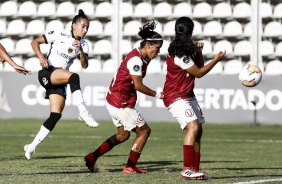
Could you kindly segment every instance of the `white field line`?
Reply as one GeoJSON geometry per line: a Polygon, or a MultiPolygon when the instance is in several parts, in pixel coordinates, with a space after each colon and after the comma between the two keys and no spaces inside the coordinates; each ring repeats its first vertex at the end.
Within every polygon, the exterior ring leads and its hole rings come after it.
{"type": "MultiPolygon", "coordinates": [[[[254,143],[282,143],[282,140],[259,140],[245,139],[247,140],[241,139],[207,139],[203,138],[202,141],[213,142],[235,142],[254,143]]],[[[71,135],[53,135],[51,134],[47,136],[51,138],[72,138],[83,139],[87,138],[92,139],[98,139],[103,137],[101,136],[89,135],[89,136],[71,135]]],[[[35,137],[35,134],[0,134],[0,137],[35,137]]],[[[182,138],[173,138],[165,137],[167,138],[155,137],[149,137],[150,140],[160,141],[163,140],[174,140],[181,141],[184,139],[182,138]]],[[[134,139],[135,137],[132,133],[131,139],[134,139]]]]}
{"type": "Polygon", "coordinates": [[[276,179],[272,179],[258,180],[254,180],[246,182],[242,182],[232,183],[235,184],[252,184],[261,183],[265,183],[277,181],[282,181],[282,178],[278,178],[276,179]]]}

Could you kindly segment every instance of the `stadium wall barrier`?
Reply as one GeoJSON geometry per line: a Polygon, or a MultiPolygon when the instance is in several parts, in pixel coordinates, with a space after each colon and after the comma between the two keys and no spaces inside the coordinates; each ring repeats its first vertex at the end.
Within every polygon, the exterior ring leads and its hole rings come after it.
{"type": "MultiPolygon", "coordinates": [[[[251,88],[244,87],[240,82],[237,75],[208,75],[196,81],[195,91],[198,101],[207,123],[253,123],[256,115],[256,122],[262,124],[282,124],[282,86],[280,83],[282,76],[264,76],[261,82],[257,87],[251,88]],[[251,102],[256,101],[256,106],[251,102]]],[[[37,71],[29,76],[23,76],[17,73],[11,72],[0,72],[0,116],[2,119],[9,118],[45,118],[49,116],[49,102],[44,98],[45,90],[40,85],[37,78],[37,71]]],[[[105,106],[105,98],[108,86],[114,74],[96,73],[98,74],[80,73],[81,85],[86,105],[88,109],[93,115],[96,120],[111,120],[105,106]]],[[[162,100],[140,94],[138,94],[138,101],[136,107],[147,122],[176,122],[169,112],[164,106],[162,100]]],[[[149,74],[144,78],[144,83],[151,88],[162,92],[162,90],[165,79],[165,75],[161,74],[149,74]]],[[[77,119],[78,115],[78,110],[73,101],[70,91],[68,86],[68,95],[65,108],[62,117],[64,119],[77,119]]]]}

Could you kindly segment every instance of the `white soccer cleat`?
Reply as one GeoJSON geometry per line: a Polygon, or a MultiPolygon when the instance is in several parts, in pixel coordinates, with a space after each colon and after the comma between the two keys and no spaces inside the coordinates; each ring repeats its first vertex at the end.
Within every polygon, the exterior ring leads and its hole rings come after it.
{"type": "Polygon", "coordinates": [[[79,119],[80,121],[84,121],[88,126],[93,127],[98,127],[99,125],[93,118],[91,114],[90,114],[86,111],[79,113],[79,119]]]}
{"type": "Polygon", "coordinates": [[[32,158],[32,154],[36,151],[34,149],[32,150],[30,149],[29,144],[28,144],[24,146],[25,156],[27,159],[28,160],[30,160],[32,158]]]}
{"type": "Polygon", "coordinates": [[[182,178],[187,179],[199,179],[204,177],[206,175],[202,174],[204,173],[198,172],[194,169],[190,167],[183,167],[182,172],[181,171],[182,178]]]}

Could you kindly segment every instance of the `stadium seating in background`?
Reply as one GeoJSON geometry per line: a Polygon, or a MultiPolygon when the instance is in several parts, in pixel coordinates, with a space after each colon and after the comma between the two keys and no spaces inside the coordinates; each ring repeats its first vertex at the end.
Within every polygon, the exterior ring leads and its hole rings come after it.
{"type": "MultiPolygon", "coordinates": [[[[252,35],[253,29],[252,31],[252,26],[251,22],[249,22],[245,24],[243,28],[243,36],[248,37],[250,37],[252,35]]],[[[263,33],[263,29],[261,26],[261,33],[263,33]]]]}
{"type": "Polygon", "coordinates": [[[282,3],[277,4],[274,8],[273,13],[273,18],[282,18],[282,3]]]}
{"type": "Polygon", "coordinates": [[[203,35],[203,31],[202,24],[199,22],[195,20],[194,21],[193,20],[194,24],[193,36],[196,36],[201,37],[203,35]]]}
{"type": "Polygon", "coordinates": [[[282,34],[282,27],[281,22],[276,21],[272,21],[272,22],[267,23],[264,28],[264,33],[262,34],[266,37],[278,37],[280,36],[281,38],[282,34]]]}
{"type": "Polygon", "coordinates": [[[5,20],[1,19],[0,20],[0,35],[3,34],[7,33],[6,32],[6,29],[7,25],[5,20]]]}
{"type": "Polygon", "coordinates": [[[135,20],[132,20],[124,24],[124,28],[123,33],[124,36],[137,36],[138,32],[139,32],[139,28],[143,26],[142,25],[139,21],[135,20]]]}
{"type": "Polygon", "coordinates": [[[173,14],[172,14],[174,18],[178,18],[184,16],[191,16],[192,14],[192,8],[190,3],[185,2],[181,2],[175,5],[173,10],[173,14]]]}
{"type": "Polygon", "coordinates": [[[64,25],[62,21],[58,19],[56,20],[52,20],[46,24],[46,29],[45,27],[46,32],[52,31],[53,30],[57,30],[64,29],[64,25]]]}
{"type": "Polygon", "coordinates": [[[223,30],[223,34],[225,37],[229,37],[242,38],[243,34],[243,28],[241,24],[237,21],[232,21],[228,22],[224,25],[223,30]]]}
{"type": "Polygon", "coordinates": [[[193,12],[193,18],[195,19],[202,18],[207,19],[211,19],[212,17],[212,9],[211,5],[206,2],[199,2],[201,3],[197,3],[194,7],[193,12]]]}
{"type": "Polygon", "coordinates": [[[240,41],[236,43],[235,42],[234,49],[234,55],[237,56],[250,56],[251,52],[252,46],[250,42],[251,41],[246,40],[242,40],[240,41]]]}
{"type": "Polygon", "coordinates": [[[124,17],[132,17],[133,15],[133,7],[131,3],[127,2],[123,2],[121,5],[121,15],[124,17]]]}
{"type": "Polygon", "coordinates": [[[249,3],[244,2],[240,2],[240,3],[234,5],[233,10],[233,17],[239,19],[243,19],[250,20],[252,9],[251,11],[251,7],[249,3]]]}
{"type": "Polygon", "coordinates": [[[105,55],[113,53],[112,52],[112,45],[110,41],[105,39],[101,39],[103,40],[98,40],[98,41],[94,43],[93,50],[93,54],[101,55],[105,55]]]}
{"type": "Polygon", "coordinates": [[[170,18],[172,15],[172,8],[170,4],[166,2],[161,2],[159,3],[154,6],[153,15],[156,18],[170,18]]]}
{"type": "Polygon", "coordinates": [[[95,13],[95,17],[102,18],[110,18],[112,16],[113,12],[113,7],[111,3],[109,2],[100,2],[102,3],[97,4],[95,13]]]}
{"type": "Polygon", "coordinates": [[[134,17],[138,18],[151,17],[153,14],[153,9],[151,4],[147,2],[142,2],[140,3],[139,3],[135,6],[134,11],[134,17]]]}
{"type": "Polygon", "coordinates": [[[233,48],[232,43],[227,40],[219,40],[221,41],[217,41],[214,45],[213,50],[214,54],[216,54],[220,51],[224,51],[225,49],[226,53],[226,56],[230,56],[233,55],[233,48]]]}
{"type": "MultiPolygon", "coordinates": [[[[11,72],[15,72],[15,69],[8,63],[4,63],[3,70],[4,71],[11,72]]],[[[19,57],[12,57],[12,60],[16,63],[21,66],[23,66],[23,62],[21,58],[19,57]]]]}
{"type": "Polygon", "coordinates": [[[34,52],[31,46],[31,42],[32,40],[28,38],[23,38],[19,40],[18,40],[15,46],[15,54],[22,55],[33,55],[34,53],[34,52]]]}
{"type": "Polygon", "coordinates": [[[27,1],[23,2],[23,3],[19,5],[18,14],[19,17],[33,17],[37,15],[37,8],[36,4],[32,1],[27,1]]]}
{"type": "Polygon", "coordinates": [[[88,67],[86,69],[82,69],[82,72],[89,73],[97,73],[102,71],[102,66],[101,62],[97,59],[89,59],[88,62],[88,67]]]}
{"type": "Polygon", "coordinates": [[[54,2],[52,1],[45,1],[38,5],[37,15],[40,17],[49,17],[51,18],[55,16],[56,12],[56,6],[54,2]]]}
{"type": "Polygon", "coordinates": [[[121,45],[120,50],[121,54],[125,54],[129,53],[132,49],[132,44],[130,40],[123,39],[122,41],[121,39],[121,45]]]}
{"type": "Polygon", "coordinates": [[[274,44],[273,46],[272,42],[265,40],[263,41],[261,41],[260,46],[260,52],[261,56],[266,57],[273,57],[274,53],[274,44]]]}
{"type": "Polygon", "coordinates": [[[105,36],[111,36],[113,33],[114,32],[113,25],[112,21],[107,22],[104,26],[104,33],[103,31],[104,35],[105,36]]]}
{"type": "Polygon", "coordinates": [[[243,28],[243,35],[246,37],[251,37],[252,33],[252,26],[251,22],[248,22],[248,24],[247,22],[243,28]]]}
{"type": "MultiPolygon", "coordinates": [[[[222,62],[218,62],[207,74],[209,75],[222,74],[223,70],[223,66],[222,62]]],[[[206,65],[212,61],[213,60],[208,60],[210,61],[205,62],[205,66],[206,65]]]]}
{"type": "Polygon", "coordinates": [[[12,35],[23,36],[25,34],[26,26],[24,21],[20,19],[14,19],[16,20],[12,20],[11,23],[10,21],[7,27],[6,34],[7,35],[12,35]]]}
{"type": "Polygon", "coordinates": [[[150,74],[158,74],[162,73],[162,68],[161,61],[158,59],[153,59],[152,61],[151,59],[149,66],[148,64],[147,73],[150,74]]]}
{"type": "Polygon", "coordinates": [[[204,25],[203,30],[203,35],[209,37],[222,37],[222,33],[223,33],[221,24],[217,21],[213,20],[208,22],[204,25]]]}
{"type": "Polygon", "coordinates": [[[65,24],[64,28],[67,29],[69,29],[70,31],[72,24],[72,20],[70,21],[69,22],[65,24]]]}
{"type": "Polygon", "coordinates": [[[28,58],[25,62],[24,60],[24,67],[29,70],[31,70],[31,72],[36,72],[42,69],[41,64],[40,66],[40,61],[38,57],[32,57],[28,58]]]}
{"type": "Polygon", "coordinates": [[[56,16],[58,17],[73,18],[73,15],[78,14],[75,11],[75,7],[73,3],[69,1],[65,1],[63,2],[62,2],[59,4],[57,6],[56,16]]]}
{"type": "Polygon", "coordinates": [[[141,40],[137,40],[134,44],[133,42],[133,48],[137,48],[140,47],[141,40]]]}
{"type": "Polygon", "coordinates": [[[98,20],[91,20],[89,23],[89,28],[87,34],[87,36],[101,36],[99,35],[103,34],[103,27],[102,23],[98,20]]]}
{"type": "Polygon", "coordinates": [[[239,74],[243,67],[243,63],[240,61],[235,59],[233,60],[227,61],[224,66],[223,71],[222,75],[223,74],[228,75],[232,75],[239,74]]]}
{"type": "Polygon", "coordinates": [[[94,17],[94,4],[89,1],[84,1],[86,2],[81,2],[77,5],[75,14],[78,14],[80,8],[81,9],[85,12],[84,13],[88,16],[88,18],[92,19],[90,18],[94,17]]]}
{"type": "Polygon", "coordinates": [[[167,55],[168,51],[168,46],[169,48],[170,41],[166,40],[163,40],[163,44],[161,48],[160,47],[160,51],[159,55],[167,55]]]}
{"type": "Polygon", "coordinates": [[[81,72],[82,68],[80,60],[76,59],[72,62],[74,63],[70,66],[69,71],[74,72],[76,73],[81,72]]]}
{"type": "Polygon", "coordinates": [[[13,54],[14,53],[15,45],[14,41],[10,38],[6,37],[8,38],[4,38],[0,40],[0,43],[4,46],[6,50],[9,54],[13,54]]]}
{"type": "Polygon", "coordinates": [[[0,17],[4,17],[13,16],[17,15],[18,11],[18,5],[16,1],[12,0],[8,1],[6,1],[1,4],[0,11],[0,17]]]}
{"type": "Polygon", "coordinates": [[[282,62],[279,60],[274,60],[270,61],[266,64],[265,69],[265,70],[264,74],[267,75],[282,75],[282,62]]]}
{"type": "Polygon", "coordinates": [[[154,31],[155,31],[160,34],[162,35],[163,33],[163,27],[161,23],[159,22],[155,22],[157,23],[156,27],[154,31]]]}
{"type": "Polygon", "coordinates": [[[166,36],[174,36],[175,34],[175,28],[174,30],[175,24],[175,20],[171,20],[173,21],[169,21],[164,24],[163,29],[163,35],[166,36]]]}
{"type": "Polygon", "coordinates": [[[203,55],[207,57],[211,57],[212,54],[213,56],[213,50],[211,42],[207,40],[201,40],[198,42],[203,42],[204,44],[203,50],[202,51],[203,55]]]}
{"type": "Polygon", "coordinates": [[[104,61],[102,65],[102,72],[107,73],[115,73],[118,67],[118,66],[117,62],[112,59],[107,59],[109,60],[104,61]]]}
{"type": "Polygon", "coordinates": [[[282,42],[280,42],[276,45],[275,50],[275,55],[278,57],[282,57],[282,42]]]}
{"type": "Polygon", "coordinates": [[[213,8],[213,16],[214,18],[227,19],[231,19],[232,17],[232,9],[230,4],[226,2],[219,2],[221,3],[217,3],[213,8]]]}
{"type": "Polygon", "coordinates": [[[271,18],[273,16],[271,4],[270,4],[266,2],[262,2],[260,5],[260,14],[261,18],[271,18]]]}
{"type": "Polygon", "coordinates": [[[38,36],[43,34],[44,32],[45,34],[45,23],[41,20],[37,19],[35,20],[31,20],[31,21],[27,23],[26,32],[24,32],[28,35],[36,35],[38,36]]]}

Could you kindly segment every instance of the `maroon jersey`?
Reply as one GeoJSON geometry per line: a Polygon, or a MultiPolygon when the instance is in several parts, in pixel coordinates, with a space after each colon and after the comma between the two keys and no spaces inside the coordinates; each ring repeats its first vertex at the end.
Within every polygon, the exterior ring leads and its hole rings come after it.
{"type": "Polygon", "coordinates": [[[108,93],[106,97],[107,102],[113,106],[119,108],[123,108],[127,107],[132,108],[135,106],[137,98],[137,94],[132,80],[131,75],[138,75],[143,77],[141,78],[144,78],[146,74],[148,63],[142,59],[139,51],[135,48],[130,52],[122,62],[119,67],[114,77],[111,82],[108,93]]]}
{"type": "Polygon", "coordinates": [[[163,92],[164,96],[163,100],[166,107],[167,107],[178,99],[180,98],[184,98],[184,99],[195,96],[194,91],[193,93],[195,77],[184,71],[194,65],[194,63],[192,59],[188,57],[179,58],[174,56],[168,55],[166,59],[167,69],[166,80],[164,86],[163,92]]]}

